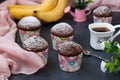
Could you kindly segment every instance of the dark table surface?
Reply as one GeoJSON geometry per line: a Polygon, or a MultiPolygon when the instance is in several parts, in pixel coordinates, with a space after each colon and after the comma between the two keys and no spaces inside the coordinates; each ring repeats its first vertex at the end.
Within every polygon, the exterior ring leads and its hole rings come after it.
{"type": "MultiPolygon", "coordinates": [[[[49,54],[48,58],[48,62],[46,66],[42,69],[41,69],[35,73],[31,75],[20,74],[12,75],[10,76],[9,80],[120,80],[120,73],[116,74],[111,73],[107,72],[103,73],[100,69],[100,66],[101,60],[94,57],[83,56],[83,58],[82,62],[81,67],[78,71],[74,72],[71,73],[62,71],[59,67],[57,52],[52,48],[52,43],[50,33],[51,33],[50,31],[52,26],[60,22],[66,22],[70,24],[72,26],[75,31],[73,41],[78,43],[85,48],[91,51],[92,53],[109,59],[111,55],[107,54],[102,51],[95,50],[92,48],[91,47],[89,43],[90,39],[90,33],[89,35],[88,25],[91,23],[93,23],[93,15],[91,14],[87,16],[87,21],[85,22],[80,22],[78,23],[73,21],[73,17],[69,14],[65,14],[62,19],[54,23],[46,24],[42,24],[40,33],[41,37],[43,37],[49,44],[49,48],[48,52],[49,54]]],[[[114,12],[113,15],[112,23],[113,25],[120,24],[120,13],[118,12],[114,12]]],[[[16,41],[21,47],[21,43],[18,33],[17,36],[16,41]]],[[[120,41],[120,36],[119,36],[114,40],[120,41]]],[[[3,0],[0,1],[1,3],[3,0]]]]}

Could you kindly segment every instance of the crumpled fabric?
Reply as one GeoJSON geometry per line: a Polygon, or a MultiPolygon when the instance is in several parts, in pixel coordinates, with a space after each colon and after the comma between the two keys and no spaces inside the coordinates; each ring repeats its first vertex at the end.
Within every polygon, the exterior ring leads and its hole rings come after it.
{"type": "Polygon", "coordinates": [[[107,6],[114,12],[120,12],[120,0],[93,0],[93,3],[90,3],[86,9],[93,10],[98,7],[101,6],[107,6]]]}
{"type": "MultiPolygon", "coordinates": [[[[85,10],[89,10],[88,11],[90,10],[91,11],[98,7],[102,5],[108,6],[111,10],[115,12],[119,12],[120,10],[120,0],[92,0],[93,2],[88,4],[88,5],[85,10]]],[[[71,6],[74,7],[74,2],[78,0],[69,0],[69,4],[67,4],[71,6]]]]}
{"type": "Polygon", "coordinates": [[[3,2],[0,5],[0,80],[8,80],[8,76],[9,78],[11,74],[18,74],[20,73],[25,74],[27,75],[32,74],[36,72],[40,69],[42,69],[45,65],[43,61],[40,56],[39,57],[36,53],[32,52],[29,52],[23,49],[15,42],[16,36],[15,36],[17,31],[17,27],[16,27],[17,25],[14,20],[10,17],[7,7],[7,6],[12,5],[18,4],[19,5],[39,5],[42,0],[7,0],[3,2]]]}

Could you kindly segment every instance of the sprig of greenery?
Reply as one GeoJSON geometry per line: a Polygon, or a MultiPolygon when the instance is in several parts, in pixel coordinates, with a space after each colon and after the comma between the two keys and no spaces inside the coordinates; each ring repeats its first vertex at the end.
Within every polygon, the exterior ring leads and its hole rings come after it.
{"type": "Polygon", "coordinates": [[[78,0],[78,1],[74,3],[75,7],[75,8],[80,9],[85,9],[86,8],[88,4],[92,2],[92,0],[84,1],[86,0],[78,0]]]}
{"type": "Polygon", "coordinates": [[[111,53],[116,55],[111,57],[111,62],[107,62],[105,66],[111,74],[113,71],[113,73],[117,73],[120,72],[120,47],[118,47],[118,43],[119,44],[117,41],[113,42],[110,42],[108,41],[103,44],[105,44],[104,48],[104,52],[107,53],[111,53]]]}

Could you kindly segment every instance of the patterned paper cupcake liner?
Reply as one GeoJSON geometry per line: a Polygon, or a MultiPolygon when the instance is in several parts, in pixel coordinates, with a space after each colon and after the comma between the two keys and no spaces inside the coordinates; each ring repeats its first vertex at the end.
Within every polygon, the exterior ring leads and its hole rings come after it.
{"type": "Polygon", "coordinates": [[[104,22],[111,23],[112,19],[112,17],[98,17],[94,16],[94,22],[104,22]]]}
{"type": "Polygon", "coordinates": [[[48,56],[48,49],[44,50],[46,51],[38,52],[39,57],[40,56],[41,57],[45,64],[47,64],[48,56]]]}
{"type": "Polygon", "coordinates": [[[73,37],[74,36],[65,37],[61,38],[52,34],[51,35],[52,39],[53,49],[57,50],[59,46],[59,44],[60,44],[67,41],[72,41],[73,37]]]}
{"type": "Polygon", "coordinates": [[[59,63],[60,67],[63,71],[69,72],[73,72],[79,70],[81,66],[82,59],[82,55],[84,54],[79,54],[78,56],[70,57],[63,56],[59,54],[58,55],[59,59],[59,63]]]}
{"type": "Polygon", "coordinates": [[[40,36],[39,35],[40,29],[31,31],[27,31],[19,29],[19,34],[22,42],[23,42],[30,37],[34,35],[40,36]]]}

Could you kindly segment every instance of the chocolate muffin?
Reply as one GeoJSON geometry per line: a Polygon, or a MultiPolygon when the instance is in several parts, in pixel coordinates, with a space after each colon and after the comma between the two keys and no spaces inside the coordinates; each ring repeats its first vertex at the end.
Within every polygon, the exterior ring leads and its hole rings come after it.
{"type": "Polygon", "coordinates": [[[74,31],[72,27],[72,26],[67,23],[63,22],[59,23],[55,25],[51,28],[51,34],[53,46],[54,49],[57,50],[59,44],[60,44],[66,41],[72,41],[73,37],[74,31]]]}
{"type": "Polygon", "coordinates": [[[82,57],[83,53],[82,55],[83,50],[81,46],[77,43],[70,41],[66,41],[68,42],[61,43],[59,46],[58,50],[59,64],[61,69],[68,72],[72,72],[76,71],[80,69],[82,60],[82,57]]]}
{"type": "Polygon", "coordinates": [[[51,32],[52,34],[57,36],[60,37],[68,37],[73,35],[73,28],[71,27],[72,26],[67,23],[59,23],[57,24],[56,25],[52,27],[51,32]]]}
{"type": "Polygon", "coordinates": [[[37,53],[43,60],[45,63],[46,64],[47,63],[48,53],[48,44],[46,40],[39,36],[34,36],[30,37],[23,42],[23,47],[25,50],[37,53]]]}
{"type": "Polygon", "coordinates": [[[111,23],[112,17],[113,16],[112,12],[110,8],[106,6],[101,6],[97,7],[93,12],[94,20],[94,22],[106,22],[111,23]]]}
{"type": "Polygon", "coordinates": [[[84,52],[83,51],[82,47],[78,44],[74,42],[70,41],[71,42],[66,41],[68,42],[65,42],[59,45],[58,52],[60,55],[69,57],[72,56],[76,56],[80,54],[82,53],[80,52],[84,52]]]}
{"type": "Polygon", "coordinates": [[[48,42],[47,44],[46,40],[39,36],[33,36],[31,37],[30,37],[26,40],[25,40],[23,44],[23,48],[29,51],[37,52],[41,52],[47,49],[48,47],[48,42]]]}
{"type": "Polygon", "coordinates": [[[23,17],[18,23],[18,28],[24,30],[31,30],[29,31],[34,30],[35,30],[39,28],[40,28],[41,23],[40,22],[36,17],[32,16],[26,16],[28,17],[23,17]]]}
{"type": "Polygon", "coordinates": [[[18,23],[17,29],[18,27],[20,37],[23,43],[27,38],[29,38],[31,36],[35,35],[39,35],[40,31],[41,22],[35,17],[31,16],[26,16],[28,17],[23,17],[18,23]]]}

